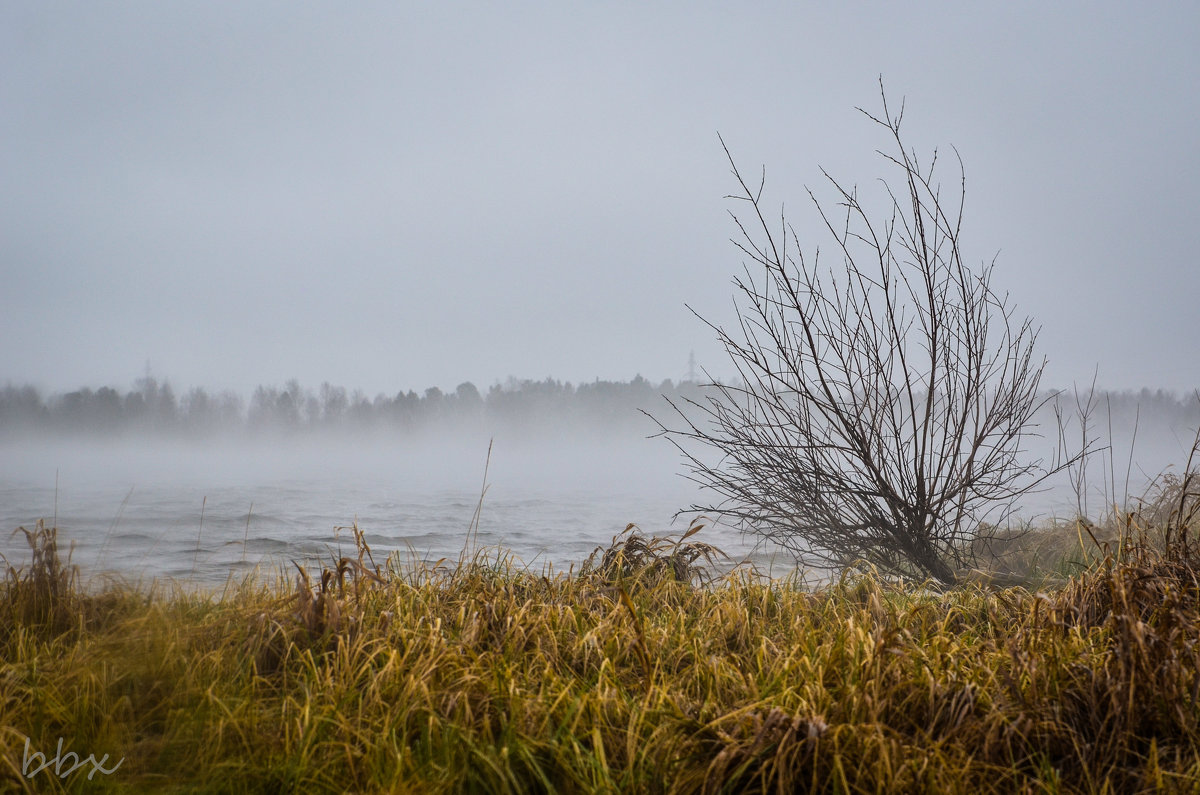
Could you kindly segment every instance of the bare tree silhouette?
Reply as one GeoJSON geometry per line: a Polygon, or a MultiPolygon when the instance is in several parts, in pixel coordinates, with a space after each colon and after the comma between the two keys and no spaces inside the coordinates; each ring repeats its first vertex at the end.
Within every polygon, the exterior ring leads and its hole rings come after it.
{"type": "Polygon", "coordinates": [[[902,141],[903,106],[893,114],[881,82],[882,114],[858,110],[888,133],[890,152],[877,152],[901,175],[899,191],[882,179],[887,198],[883,214],[870,213],[856,193],[822,170],[836,197],[836,213],[807,191],[832,242],[837,263],[827,268],[818,250],[806,259],[794,228],[782,214],[775,229],[761,203],[766,171],[756,187],[747,183],[722,139],[740,193],[729,197],[749,205],[744,217],[731,212],[741,236],[733,241],[748,259],[735,282],[739,324],[731,331],[700,318],[715,330],[737,371],[739,382],[706,384],[706,397],[672,405],[675,428],[658,421],[661,433],[683,452],[688,476],[717,495],[718,502],[691,508],[721,514],[812,563],[842,568],[863,561],[886,573],[955,582],[956,570],[973,562],[972,542],[980,539],[1014,500],[1050,474],[1039,461],[1024,462],[1023,439],[1035,433],[1034,414],[1045,400],[1038,394],[1045,361],[1034,358],[1038,330],[1028,318],[1017,320],[1010,300],[992,287],[993,262],[969,266],[960,247],[965,176],[958,157],[958,189],[946,196],[935,179],[936,151],[926,166],[902,141]]]}

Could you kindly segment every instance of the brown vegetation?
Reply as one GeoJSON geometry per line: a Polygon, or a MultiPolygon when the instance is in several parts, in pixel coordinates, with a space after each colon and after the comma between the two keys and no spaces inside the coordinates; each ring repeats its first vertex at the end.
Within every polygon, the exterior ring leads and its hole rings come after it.
{"type": "Polygon", "coordinates": [[[739,792],[756,791],[1092,792],[1190,791],[1200,774],[1200,558],[1193,540],[1198,503],[1185,477],[1161,526],[1135,512],[1121,517],[1113,545],[1094,544],[1090,565],[1060,586],[1000,589],[966,585],[942,592],[852,575],[815,592],[741,568],[709,582],[703,566],[718,554],[691,535],[677,539],[647,538],[631,528],[577,573],[530,573],[499,553],[478,553],[453,566],[375,567],[359,533],[359,556],[334,561],[317,576],[302,570],[294,587],[244,584],[222,595],[162,590],[148,594],[113,584],[98,591],[82,589],[57,557],[53,527],[30,530],[31,564],[9,568],[0,602],[0,778],[13,790],[106,789],[121,791],[739,792]],[[124,761],[109,775],[22,775],[27,749],[52,753],[61,737],[65,749],[124,761]]]}

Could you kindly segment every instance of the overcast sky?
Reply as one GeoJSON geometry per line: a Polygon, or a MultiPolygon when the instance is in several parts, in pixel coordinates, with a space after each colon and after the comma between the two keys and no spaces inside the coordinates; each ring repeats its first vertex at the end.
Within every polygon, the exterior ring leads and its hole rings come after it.
{"type": "Polygon", "coordinates": [[[1200,382],[1200,5],[1109,2],[946,4],[787,3],[2,3],[0,15],[0,383],[32,383],[52,392],[84,385],[129,387],[147,368],[181,390],[194,386],[247,392],[258,384],[330,382],[374,393],[474,382],[483,389],[510,376],[578,381],[685,376],[690,351],[717,376],[731,373],[709,330],[687,312],[685,302],[716,322],[732,322],[730,279],[741,268],[724,195],[735,189],[717,132],[748,172],[766,165],[768,203],[785,204],[807,246],[820,243],[803,186],[820,188],[820,165],[849,182],[868,183],[885,169],[873,150],[887,142],[854,108],[877,109],[880,74],[894,100],[905,97],[907,142],[920,151],[957,146],[967,172],[964,248],[973,262],[999,254],[995,282],[1044,327],[1041,341],[1055,386],[1098,374],[1102,386],[1191,389],[1200,382]]]}

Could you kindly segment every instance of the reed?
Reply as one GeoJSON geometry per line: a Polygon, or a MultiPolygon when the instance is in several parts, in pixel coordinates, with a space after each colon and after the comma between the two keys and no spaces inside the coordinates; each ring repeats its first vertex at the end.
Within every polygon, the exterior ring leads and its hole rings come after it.
{"type": "Polygon", "coordinates": [[[1114,544],[1095,543],[1086,567],[1042,588],[968,585],[942,590],[852,573],[815,591],[794,578],[770,581],[743,567],[713,575],[719,552],[697,540],[695,527],[678,539],[647,537],[631,526],[577,572],[531,571],[500,550],[479,550],[450,565],[375,563],[362,533],[351,527],[358,554],[269,580],[248,578],[215,595],[177,588],[81,587],[71,566],[59,560],[54,527],[27,530],[32,562],[8,568],[0,603],[0,780],[13,791],[388,792],[1072,792],[1193,791],[1200,776],[1200,557],[1193,539],[1197,508],[1185,485],[1170,511],[1124,515],[1114,544]],[[53,752],[60,737],[65,750],[124,760],[111,775],[24,775],[26,749],[53,752]]]}

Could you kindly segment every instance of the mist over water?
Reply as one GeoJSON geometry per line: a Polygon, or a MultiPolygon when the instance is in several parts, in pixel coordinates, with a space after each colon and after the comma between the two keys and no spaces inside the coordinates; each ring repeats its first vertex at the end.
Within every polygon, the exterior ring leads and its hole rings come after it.
{"type": "MultiPolygon", "coordinates": [[[[647,534],[682,534],[693,515],[674,516],[680,509],[714,500],[681,475],[684,467],[677,450],[663,439],[649,438],[655,424],[635,412],[621,411],[613,422],[558,422],[542,433],[506,423],[444,423],[405,435],[381,429],[317,429],[309,432],[231,433],[193,438],[134,431],[111,436],[23,433],[0,438],[0,552],[15,565],[29,561],[29,548],[16,527],[32,528],[39,518],[57,524],[61,551],[69,549],[86,582],[108,573],[142,585],[156,579],[215,587],[253,571],[264,577],[294,573],[291,561],[314,566],[355,550],[349,526],[358,523],[379,564],[394,553],[404,561],[455,561],[469,544],[511,555],[534,570],[567,570],[634,522],[647,534]],[[469,532],[482,496],[477,535],[469,532]]],[[[1164,469],[1182,473],[1200,413],[1188,402],[1128,399],[1092,412],[1090,437],[1097,450],[1082,471],[1087,488],[1079,495],[1065,472],[1022,500],[1014,515],[1021,520],[1071,519],[1080,511],[1097,519],[1108,505],[1135,500],[1164,469]]],[[[795,562],[769,545],[717,523],[695,537],[776,576],[793,570],[795,562]]],[[[1052,462],[1059,433],[1052,411],[1039,415],[1039,436],[1027,440],[1028,455],[1052,462]]],[[[1066,424],[1067,447],[1077,449],[1082,441],[1077,415],[1066,424]]]]}
{"type": "MultiPolygon", "coordinates": [[[[357,521],[380,564],[392,552],[430,562],[460,556],[482,495],[476,545],[502,548],[538,571],[551,562],[557,571],[578,563],[632,522],[648,533],[681,533],[688,518],[673,519],[675,512],[696,500],[696,487],[678,475],[677,453],[665,442],[628,433],[601,435],[581,432],[548,442],[476,434],[410,442],[345,438],[282,438],[274,440],[197,442],[143,438],[102,441],[45,440],[4,443],[0,471],[0,522],[4,528],[31,527],[39,517],[58,524],[61,550],[74,542],[73,560],[87,577],[107,571],[135,581],[162,577],[215,585],[257,566],[268,575],[293,560],[311,562],[354,551],[349,526],[357,521]]],[[[708,528],[700,538],[741,558],[755,545],[728,528],[708,528]]],[[[6,534],[0,550],[12,562],[29,560],[24,536],[6,534]]]]}

